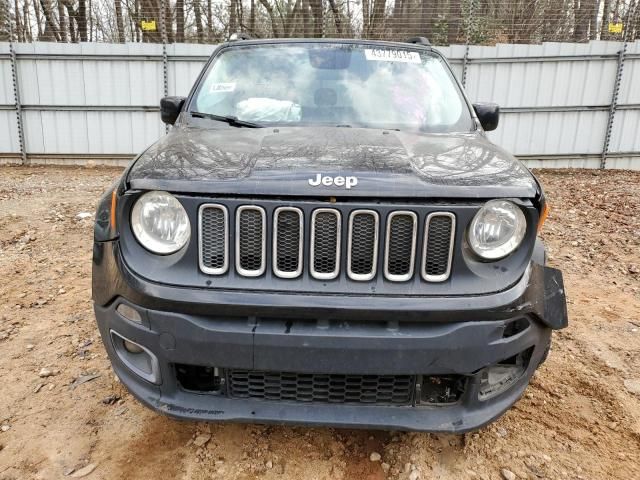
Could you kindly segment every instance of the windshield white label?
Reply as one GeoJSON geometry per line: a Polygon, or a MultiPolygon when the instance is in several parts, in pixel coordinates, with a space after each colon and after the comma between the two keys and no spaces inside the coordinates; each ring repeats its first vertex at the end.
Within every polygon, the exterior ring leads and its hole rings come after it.
{"type": "Polygon", "coordinates": [[[384,61],[408,63],[421,63],[421,59],[419,53],[414,51],[391,49],[365,49],[365,58],[369,61],[384,61]]]}
{"type": "Polygon", "coordinates": [[[224,92],[232,92],[235,90],[236,84],[235,82],[231,82],[229,83],[212,83],[209,89],[210,94],[211,93],[224,92]]]}

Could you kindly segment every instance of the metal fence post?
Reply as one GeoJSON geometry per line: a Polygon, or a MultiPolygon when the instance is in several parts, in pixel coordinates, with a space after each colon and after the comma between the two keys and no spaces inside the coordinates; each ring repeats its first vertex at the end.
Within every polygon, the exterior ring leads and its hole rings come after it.
{"type": "Polygon", "coordinates": [[[9,43],[11,61],[12,75],[13,91],[14,95],[15,107],[17,126],[19,146],[20,148],[21,162],[23,165],[27,164],[27,156],[24,137],[24,127],[22,109],[20,96],[19,81],[17,67],[17,58],[14,46],[13,39],[9,43]]]}
{"type": "MultiPolygon", "coordinates": [[[[162,51],[163,73],[163,94],[165,97],[168,96],[168,67],[167,44],[168,43],[165,15],[165,0],[160,0],[161,8],[160,23],[161,29],[162,51]]],[[[165,133],[168,133],[170,128],[168,124],[165,124],[165,133]]]]}
{"type": "Polygon", "coordinates": [[[635,12],[638,2],[632,2],[624,26],[624,31],[623,35],[622,46],[618,53],[616,74],[612,96],[603,146],[600,165],[600,169],[605,169],[610,145],[618,99],[624,68],[625,57],[628,45],[628,35],[630,28],[630,22],[635,19],[635,12]]]}
{"type": "Polygon", "coordinates": [[[13,26],[11,22],[9,4],[7,0],[4,3],[6,9],[7,25],[8,29],[10,58],[11,64],[12,82],[15,106],[16,120],[21,160],[21,164],[24,165],[27,163],[27,157],[24,138],[24,129],[21,100],[20,97],[19,80],[17,66],[17,58],[15,50],[13,26]]]}
{"type": "Polygon", "coordinates": [[[466,88],[466,82],[468,66],[469,59],[468,58],[472,32],[473,34],[474,10],[476,0],[470,0],[469,5],[468,13],[469,17],[466,23],[466,29],[465,52],[463,57],[462,68],[461,80],[462,86],[466,88]]]}

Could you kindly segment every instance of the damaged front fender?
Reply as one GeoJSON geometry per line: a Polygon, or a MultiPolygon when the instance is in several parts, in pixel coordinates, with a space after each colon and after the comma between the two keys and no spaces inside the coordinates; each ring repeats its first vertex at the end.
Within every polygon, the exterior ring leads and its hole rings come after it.
{"type": "Polygon", "coordinates": [[[544,317],[543,321],[549,325],[552,329],[561,329],[568,327],[568,315],[565,291],[562,272],[556,268],[544,267],[544,317]]]}

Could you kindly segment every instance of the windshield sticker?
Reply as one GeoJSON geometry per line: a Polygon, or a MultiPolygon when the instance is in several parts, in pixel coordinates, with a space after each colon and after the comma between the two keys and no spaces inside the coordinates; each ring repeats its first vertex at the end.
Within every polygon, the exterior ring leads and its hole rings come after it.
{"type": "Polygon", "coordinates": [[[217,93],[232,92],[235,90],[236,84],[235,82],[231,82],[229,83],[212,83],[209,89],[209,93],[217,93]]]}
{"type": "Polygon", "coordinates": [[[421,63],[421,59],[419,53],[414,51],[387,49],[365,49],[365,58],[369,61],[384,61],[408,63],[421,63]]]}

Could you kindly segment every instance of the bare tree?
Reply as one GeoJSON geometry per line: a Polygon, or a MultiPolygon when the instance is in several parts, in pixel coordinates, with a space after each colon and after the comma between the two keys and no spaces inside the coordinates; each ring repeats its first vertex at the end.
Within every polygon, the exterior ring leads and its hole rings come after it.
{"type": "Polygon", "coordinates": [[[363,0],[362,4],[363,14],[363,34],[370,38],[381,38],[385,25],[385,18],[386,0],[363,0]]]}
{"type": "Polygon", "coordinates": [[[573,37],[574,41],[580,42],[589,41],[589,29],[595,14],[596,4],[596,0],[575,0],[574,7],[575,27],[573,37]]]}
{"type": "Polygon", "coordinates": [[[622,22],[631,40],[640,34],[640,12],[626,20],[632,7],[640,0],[220,0],[125,0],[0,0],[10,4],[14,35],[20,41],[38,40],[71,42],[84,41],[103,41],[122,42],[129,41],[162,42],[161,28],[164,23],[167,42],[216,42],[235,32],[248,32],[258,37],[346,37],[403,40],[410,36],[425,36],[438,45],[466,40],[471,24],[473,28],[473,43],[564,41],[586,41],[597,38],[620,39],[620,34],[608,32],[609,22],[622,22]],[[156,30],[142,30],[141,21],[155,22],[156,30]]]}
{"type": "Polygon", "coordinates": [[[230,0],[229,5],[229,23],[228,30],[229,28],[229,35],[238,31],[237,5],[239,0],[230,0]]]}
{"type": "Polygon", "coordinates": [[[68,34],[68,20],[65,14],[64,4],[63,4],[62,0],[57,0],[56,4],[58,12],[58,21],[59,29],[58,27],[59,35],[59,40],[65,42],[69,42],[70,40],[68,34]]]}
{"type": "Polygon", "coordinates": [[[328,0],[334,20],[337,35],[342,35],[343,33],[342,19],[342,15],[337,5],[335,0],[328,0]]]}
{"type": "MultiPolygon", "coordinates": [[[[67,21],[65,26],[68,28],[68,35],[69,41],[74,42],[78,41],[77,30],[77,11],[74,7],[73,0],[59,0],[63,5],[66,11],[67,17],[67,21]]],[[[61,24],[61,29],[65,29],[64,28],[61,24]]]]}
{"type": "Polygon", "coordinates": [[[61,41],[61,38],[59,34],[59,28],[55,18],[53,14],[51,6],[48,2],[48,0],[40,0],[40,5],[45,21],[45,25],[42,33],[40,37],[41,40],[57,41],[61,41]]]}
{"type": "Polygon", "coordinates": [[[324,12],[323,7],[322,0],[309,0],[309,3],[312,14],[314,20],[313,25],[312,37],[322,37],[324,30],[324,12]]]}
{"type": "Polygon", "coordinates": [[[87,42],[87,11],[86,0],[78,0],[78,6],[76,20],[78,28],[78,35],[81,42],[87,42]]]}
{"type": "MultiPolygon", "coordinates": [[[[29,0],[24,0],[22,7],[22,20],[21,18],[22,35],[23,41],[28,42],[33,40],[32,25],[29,15],[30,9],[30,5],[29,0]]],[[[18,2],[16,0],[15,14],[18,19],[20,18],[20,14],[18,6],[18,2]]]]}
{"type": "Polygon", "coordinates": [[[631,19],[630,23],[633,29],[632,35],[629,36],[629,39],[632,40],[640,39],[640,0],[636,0],[635,5],[634,15],[631,19]]]}
{"type": "Polygon", "coordinates": [[[250,0],[250,4],[249,25],[249,29],[251,32],[255,32],[255,28],[256,10],[255,0],[250,0]]]}
{"type": "Polygon", "coordinates": [[[267,12],[271,23],[271,28],[273,37],[278,38],[283,36],[279,28],[277,18],[274,9],[268,0],[259,0],[261,4],[267,12]]]}
{"type": "Polygon", "coordinates": [[[175,37],[173,27],[173,17],[171,9],[169,0],[159,0],[161,13],[164,17],[164,27],[166,31],[166,38],[167,42],[171,43],[175,43],[175,37]]]}
{"type": "Polygon", "coordinates": [[[185,5],[184,0],[176,0],[176,41],[180,43],[184,42],[185,38],[185,5]]]}
{"type": "Polygon", "coordinates": [[[460,27],[462,23],[462,2],[459,0],[450,0],[449,7],[448,16],[449,22],[448,20],[447,39],[448,43],[451,44],[457,43],[458,38],[460,31],[460,27]]]}
{"type": "Polygon", "coordinates": [[[283,5],[276,3],[282,27],[282,36],[286,38],[294,36],[295,26],[296,28],[298,14],[301,13],[302,5],[303,4],[302,0],[286,0],[283,5]]]}
{"type": "Polygon", "coordinates": [[[116,25],[117,31],[117,41],[121,43],[125,43],[125,34],[122,13],[122,0],[114,0],[115,14],[116,25]]]}
{"type": "MultiPolygon", "coordinates": [[[[24,32],[20,15],[19,5],[17,0],[14,0],[14,8],[15,26],[14,24],[15,31],[15,35],[18,41],[24,41],[24,32]]],[[[5,25],[7,25],[10,20],[9,18],[4,18],[0,14],[0,30],[6,30],[5,25]]],[[[5,9],[3,4],[0,4],[0,10],[4,11],[5,9]]]]}
{"type": "Polygon", "coordinates": [[[204,28],[202,18],[202,13],[200,4],[200,0],[193,0],[193,5],[195,21],[196,35],[198,43],[204,43],[204,28]]]}

